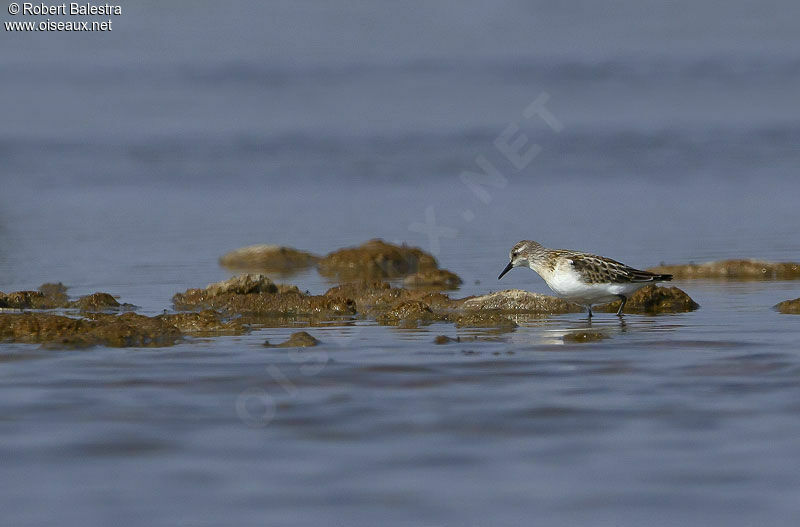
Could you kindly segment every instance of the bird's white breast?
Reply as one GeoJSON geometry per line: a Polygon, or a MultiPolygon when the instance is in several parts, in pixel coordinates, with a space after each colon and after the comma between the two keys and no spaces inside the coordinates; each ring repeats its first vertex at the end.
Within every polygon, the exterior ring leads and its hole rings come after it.
{"type": "Polygon", "coordinates": [[[615,301],[622,295],[628,296],[646,284],[640,283],[585,283],[574,269],[569,260],[563,260],[552,270],[536,270],[542,277],[550,288],[560,297],[582,304],[594,304],[615,301]]]}

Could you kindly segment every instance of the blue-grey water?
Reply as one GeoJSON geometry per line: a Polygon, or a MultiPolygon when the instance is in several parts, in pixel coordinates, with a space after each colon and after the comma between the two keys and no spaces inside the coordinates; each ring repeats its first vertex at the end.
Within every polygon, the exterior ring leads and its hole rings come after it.
{"type": "MultiPolygon", "coordinates": [[[[800,9],[796,2],[570,2],[142,2],[126,2],[110,33],[0,33],[0,290],[9,292],[61,280],[74,296],[105,290],[153,315],[169,308],[172,294],[230,276],[216,261],[227,250],[254,243],[277,243],[322,253],[377,237],[419,245],[465,279],[458,296],[516,287],[547,293],[545,284],[528,270],[516,270],[497,283],[511,244],[523,238],[607,255],[637,266],[745,257],[797,261],[800,148],[800,9]],[[494,142],[505,131],[539,152],[519,167],[499,152],[494,142]],[[463,171],[477,172],[482,155],[502,176],[474,191],[459,178],[463,171]],[[523,113],[541,96],[551,120],[523,113]]],[[[501,333],[436,324],[409,331],[365,323],[309,329],[323,345],[300,353],[261,347],[289,336],[293,328],[263,329],[244,336],[190,340],[172,348],[57,351],[0,343],[0,512],[6,525],[515,525],[796,525],[800,520],[800,318],[771,310],[776,302],[800,296],[800,282],[709,282],[676,282],[703,306],[697,312],[653,317],[599,315],[591,325],[609,338],[593,343],[571,344],[563,335],[587,327],[582,314],[522,319],[514,332],[501,333]],[[432,345],[439,334],[466,337],[459,343],[432,345]]],[[[288,280],[317,294],[331,285],[310,271],[288,280]]]]}

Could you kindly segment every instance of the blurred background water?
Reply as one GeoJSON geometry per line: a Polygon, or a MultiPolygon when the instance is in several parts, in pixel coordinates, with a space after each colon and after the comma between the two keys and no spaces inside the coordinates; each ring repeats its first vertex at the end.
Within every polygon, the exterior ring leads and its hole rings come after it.
{"type": "MultiPolygon", "coordinates": [[[[0,33],[0,291],[31,289],[46,281],[63,281],[74,295],[107,290],[151,315],[169,307],[172,294],[229,276],[216,262],[221,253],[251,243],[276,243],[322,253],[377,237],[419,245],[465,279],[463,296],[510,286],[548,292],[536,275],[518,270],[495,282],[512,244],[522,238],[604,254],[640,267],[737,257],[798,261],[800,37],[798,3],[784,2],[475,2],[126,2],[110,33],[0,33]],[[499,153],[493,142],[512,124],[542,151],[521,171],[499,153]],[[505,178],[481,199],[459,178],[482,154],[505,178]],[[563,128],[558,132],[523,110],[541,95],[563,128]]],[[[4,491],[0,506],[9,524],[104,524],[327,524],[490,525],[527,523],[613,525],[696,523],[795,525],[800,518],[797,320],[769,308],[800,293],[792,283],[680,283],[703,307],[693,314],[596,322],[611,338],[588,346],[564,345],[563,334],[585,326],[579,314],[531,321],[493,341],[433,347],[433,335],[457,333],[446,324],[406,332],[367,324],[316,330],[324,346],[307,356],[325,367],[316,375],[305,374],[294,356],[261,350],[260,342],[285,337],[292,329],[263,330],[244,337],[191,342],[166,351],[41,352],[30,346],[0,344],[0,448],[4,491]],[[252,387],[267,390],[278,406],[270,426],[250,429],[236,414],[236,400],[252,387]],[[287,393],[267,367],[279,368],[297,390],[287,393]]],[[[292,282],[317,293],[331,285],[308,272],[292,282]]]]}

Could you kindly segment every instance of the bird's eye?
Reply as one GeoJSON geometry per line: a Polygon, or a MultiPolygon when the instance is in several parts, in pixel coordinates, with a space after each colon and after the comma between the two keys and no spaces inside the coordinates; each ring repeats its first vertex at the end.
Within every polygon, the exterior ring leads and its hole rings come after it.
{"type": "Polygon", "coordinates": [[[513,252],[512,254],[512,258],[515,258],[518,254],[517,252],[513,252]]]}

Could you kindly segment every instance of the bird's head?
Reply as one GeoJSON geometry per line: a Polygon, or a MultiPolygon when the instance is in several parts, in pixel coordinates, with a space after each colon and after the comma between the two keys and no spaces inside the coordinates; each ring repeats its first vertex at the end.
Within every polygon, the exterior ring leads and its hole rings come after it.
{"type": "Polygon", "coordinates": [[[536,262],[545,255],[545,248],[537,242],[529,240],[523,240],[514,245],[509,254],[509,263],[500,274],[497,279],[500,279],[508,272],[515,267],[525,266],[530,267],[532,262],[536,262]]]}

